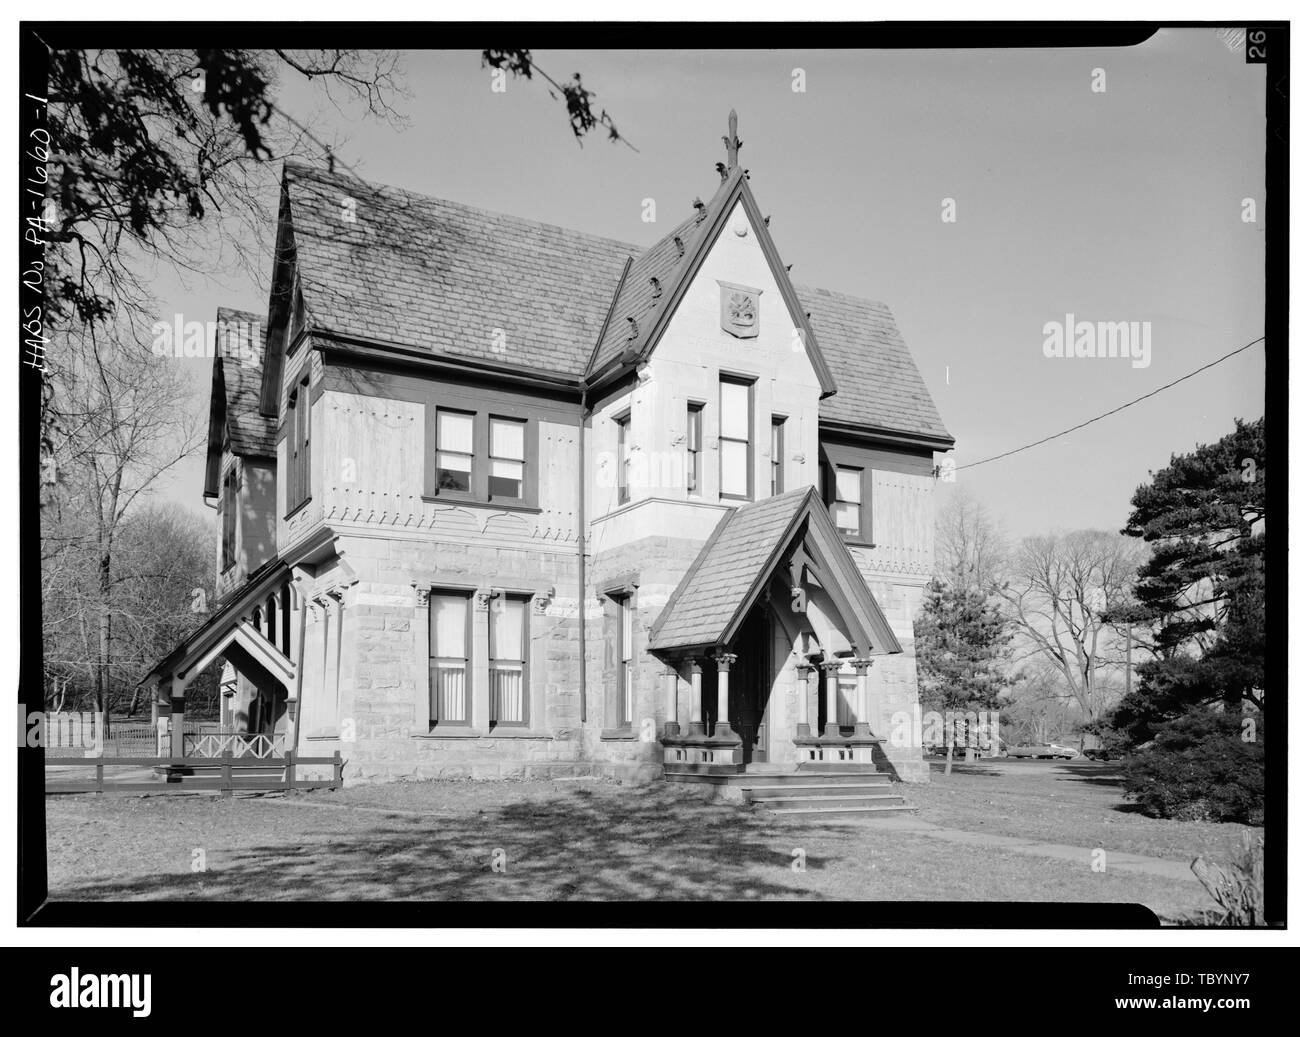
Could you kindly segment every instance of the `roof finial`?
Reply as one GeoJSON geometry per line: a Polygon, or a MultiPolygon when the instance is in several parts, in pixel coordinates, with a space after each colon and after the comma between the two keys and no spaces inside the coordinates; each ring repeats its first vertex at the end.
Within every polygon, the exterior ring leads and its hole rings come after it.
{"type": "Polygon", "coordinates": [[[738,153],[741,143],[737,135],[737,112],[733,109],[729,112],[728,127],[728,135],[722,138],[727,150],[727,170],[737,167],[738,162],[738,153]]]}

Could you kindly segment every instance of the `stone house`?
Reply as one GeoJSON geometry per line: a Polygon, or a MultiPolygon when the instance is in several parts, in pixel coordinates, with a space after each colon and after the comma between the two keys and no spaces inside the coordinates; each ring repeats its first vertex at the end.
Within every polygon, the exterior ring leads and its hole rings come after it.
{"type": "Polygon", "coordinates": [[[216,501],[222,524],[220,598],[208,622],[151,671],[156,713],[183,724],[185,686],[198,671],[223,659],[229,676],[223,724],[311,757],[343,752],[348,780],[606,775],[632,781],[839,765],[886,769],[905,780],[926,780],[919,748],[890,743],[891,719],[917,702],[911,626],[932,570],[936,454],[954,447],[886,305],[791,282],[737,155],[734,120],[721,185],[649,249],[291,164],[284,168],[273,284],[265,318],[227,311],[214,371],[205,495],[216,501]]]}

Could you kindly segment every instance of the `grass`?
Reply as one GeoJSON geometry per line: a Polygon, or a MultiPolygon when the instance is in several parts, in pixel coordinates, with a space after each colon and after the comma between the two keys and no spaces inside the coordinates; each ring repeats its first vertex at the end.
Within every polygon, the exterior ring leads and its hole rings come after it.
{"type": "MultiPolygon", "coordinates": [[[[47,802],[50,892],[58,900],[213,899],[229,902],[307,899],[342,900],[891,900],[1139,902],[1169,921],[1197,916],[1214,905],[1190,874],[1184,882],[1114,869],[1098,874],[1081,862],[1034,857],[996,846],[966,845],[932,838],[887,821],[865,824],[853,818],[785,819],[742,807],[704,804],[687,791],[664,783],[634,788],[598,781],[563,782],[433,782],[350,787],[333,793],[256,796],[48,797],[47,802]],[[806,871],[790,868],[796,848],[806,853],[806,871]],[[205,870],[194,872],[195,850],[202,851],[205,870]],[[504,870],[492,869],[495,850],[504,855],[504,870]]],[[[1154,821],[1126,811],[1102,764],[1081,777],[1068,765],[976,765],[903,792],[924,820],[967,831],[990,832],[1190,861],[1195,845],[1217,844],[1239,826],[1200,826],[1154,821]]]]}
{"type": "Polygon", "coordinates": [[[1124,801],[1117,764],[1084,760],[1047,762],[988,759],[970,765],[955,764],[952,776],[944,779],[942,763],[931,763],[932,783],[906,787],[905,796],[925,819],[947,827],[1034,839],[1046,842],[1091,847],[1190,862],[1200,854],[1215,859],[1231,853],[1245,831],[1258,831],[1239,824],[1194,823],[1144,817],[1133,804],[1124,801]]]}

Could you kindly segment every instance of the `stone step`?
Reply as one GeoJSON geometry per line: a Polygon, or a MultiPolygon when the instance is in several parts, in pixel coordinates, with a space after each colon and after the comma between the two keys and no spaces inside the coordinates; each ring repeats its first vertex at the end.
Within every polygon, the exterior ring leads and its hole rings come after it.
{"type": "Polygon", "coordinates": [[[805,815],[828,816],[839,815],[878,816],[882,817],[910,815],[916,811],[914,807],[903,805],[859,806],[805,806],[794,807],[765,808],[770,813],[784,816],[805,815]]]}
{"type": "Polygon", "coordinates": [[[905,808],[905,804],[901,796],[893,795],[842,795],[821,797],[791,796],[767,798],[753,801],[756,805],[778,812],[804,809],[817,810],[852,808],[905,808]]]}
{"type": "Polygon", "coordinates": [[[891,787],[892,783],[888,775],[880,774],[838,774],[802,773],[779,775],[753,775],[745,774],[733,779],[733,783],[745,787],[795,787],[848,785],[853,786],[866,785],[884,787],[891,787]]]}
{"type": "Polygon", "coordinates": [[[798,764],[797,773],[804,774],[868,774],[881,773],[874,763],[863,761],[853,762],[805,762],[798,764]]]}
{"type": "Polygon", "coordinates": [[[757,801],[783,798],[796,796],[822,798],[826,797],[867,795],[884,796],[896,796],[890,783],[870,784],[861,782],[845,783],[836,783],[819,783],[779,784],[748,786],[742,786],[747,799],[757,801]]]}
{"type": "Polygon", "coordinates": [[[738,787],[797,787],[828,784],[869,785],[887,787],[892,785],[889,775],[876,772],[820,772],[792,771],[759,773],[705,774],[669,768],[664,773],[665,779],[671,781],[705,781],[716,784],[726,784],[738,787]]]}

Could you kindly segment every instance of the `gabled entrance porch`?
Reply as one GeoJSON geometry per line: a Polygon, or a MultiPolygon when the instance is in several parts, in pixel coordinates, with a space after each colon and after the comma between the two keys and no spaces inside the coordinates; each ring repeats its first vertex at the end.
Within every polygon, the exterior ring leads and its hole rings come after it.
{"type": "Polygon", "coordinates": [[[665,722],[661,739],[666,779],[714,785],[723,793],[780,808],[827,811],[833,804],[809,805],[808,799],[832,799],[836,808],[901,807],[890,786],[889,766],[879,733],[872,731],[869,674],[873,656],[902,651],[815,491],[809,488],[742,506],[724,518],[665,607],[651,633],[650,648],[664,663],[665,722]]]}

